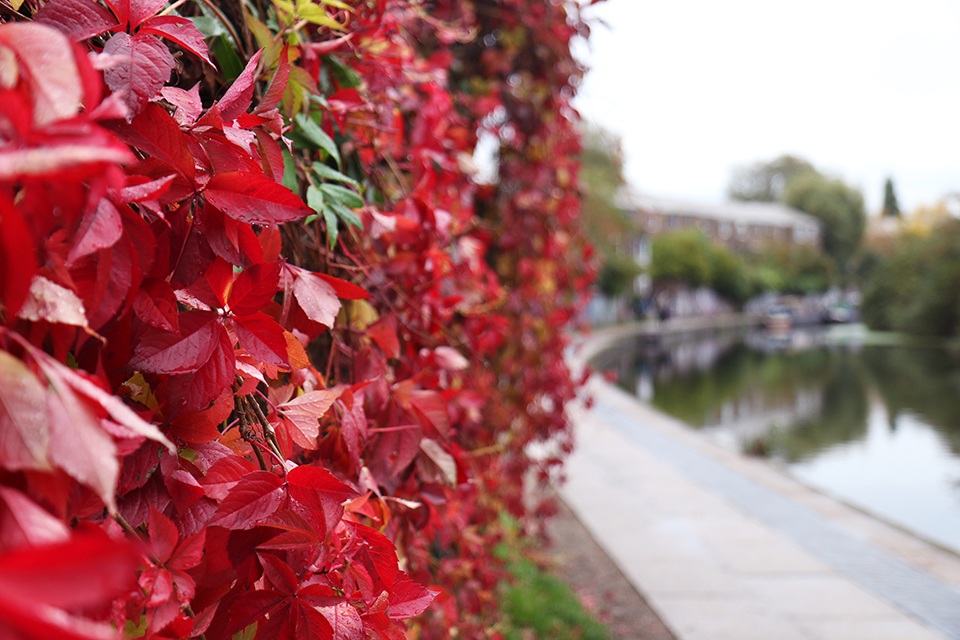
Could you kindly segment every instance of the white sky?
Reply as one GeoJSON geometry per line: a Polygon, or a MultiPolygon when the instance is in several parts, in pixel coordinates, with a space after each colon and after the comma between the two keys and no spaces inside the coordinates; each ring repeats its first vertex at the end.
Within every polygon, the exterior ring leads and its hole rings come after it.
{"type": "Polygon", "coordinates": [[[603,19],[610,27],[594,22],[589,49],[581,56],[591,68],[575,102],[582,116],[622,136],[628,182],[646,193],[704,202],[723,202],[734,167],[791,153],[863,190],[870,214],[881,208],[885,177],[893,178],[901,210],[932,203],[947,193],[960,190],[960,3],[955,0],[807,0],[801,3],[778,0],[607,0],[585,10],[585,17],[603,19]]]}

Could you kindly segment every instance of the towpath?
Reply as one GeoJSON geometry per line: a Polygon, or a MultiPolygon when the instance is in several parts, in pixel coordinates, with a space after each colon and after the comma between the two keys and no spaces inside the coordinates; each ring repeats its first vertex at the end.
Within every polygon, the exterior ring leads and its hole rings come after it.
{"type": "MultiPolygon", "coordinates": [[[[594,376],[588,387],[594,404],[572,409],[578,446],[565,466],[567,481],[559,490],[561,497],[679,640],[960,640],[960,558],[800,484],[766,462],[716,447],[680,424],[594,376]]],[[[576,366],[616,336],[617,330],[594,334],[570,361],[576,366]]]]}

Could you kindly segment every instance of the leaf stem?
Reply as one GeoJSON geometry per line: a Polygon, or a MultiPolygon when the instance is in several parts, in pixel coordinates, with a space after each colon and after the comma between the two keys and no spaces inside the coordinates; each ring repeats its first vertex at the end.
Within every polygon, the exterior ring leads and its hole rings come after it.
{"type": "Polygon", "coordinates": [[[111,514],[114,519],[127,533],[135,538],[140,541],[144,540],[143,539],[140,533],[127,522],[123,516],[118,513],[111,514]]]}

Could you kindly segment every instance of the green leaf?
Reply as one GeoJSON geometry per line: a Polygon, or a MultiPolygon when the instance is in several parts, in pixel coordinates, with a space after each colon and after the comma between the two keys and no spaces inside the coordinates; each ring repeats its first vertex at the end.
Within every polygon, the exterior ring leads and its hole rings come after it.
{"type": "Polygon", "coordinates": [[[334,56],[331,55],[326,57],[326,59],[332,67],[337,80],[342,88],[357,88],[361,83],[359,76],[351,69],[343,64],[334,56]]]}
{"type": "Polygon", "coordinates": [[[225,27],[221,21],[213,17],[207,16],[195,16],[193,17],[188,17],[202,34],[206,38],[210,38],[218,36],[224,36],[229,38],[229,32],[225,27]]]}
{"type": "Polygon", "coordinates": [[[320,187],[325,195],[334,200],[342,203],[351,208],[361,208],[365,204],[362,198],[355,192],[345,187],[338,185],[324,183],[320,187]]]}
{"type": "Polygon", "coordinates": [[[225,79],[230,83],[237,78],[243,70],[245,65],[236,52],[234,46],[228,36],[218,36],[213,39],[211,49],[216,60],[225,79]]]}
{"type": "Polygon", "coordinates": [[[326,207],[333,210],[340,219],[361,231],[363,228],[363,224],[359,217],[353,211],[337,201],[327,201],[326,207]]]}
{"type": "MultiPolygon", "coordinates": [[[[339,231],[338,226],[338,219],[336,213],[328,207],[322,191],[311,184],[307,189],[306,200],[308,205],[317,212],[322,214],[326,224],[329,243],[330,248],[333,249],[337,239],[339,231]]],[[[318,217],[314,216],[310,216],[307,221],[312,222],[318,217]]]]}
{"type": "Polygon", "coordinates": [[[306,200],[307,205],[319,213],[323,211],[325,200],[322,192],[318,188],[313,185],[307,187],[306,200]]]}
{"type": "Polygon", "coordinates": [[[332,138],[324,132],[320,126],[311,118],[303,114],[297,114],[294,119],[299,127],[299,132],[306,138],[320,148],[326,151],[330,156],[334,158],[339,167],[341,162],[338,148],[332,138]]]}
{"type": "Polygon", "coordinates": [[[330,180],[347,183],[359,189],[359,183],[355,180],[337,170],[319,162],[314,162],[312,168],[318,177],[324,178],[330,180]]]}
{"type": "Polygon", "coordinates": [[[281,150],[284,161],[284,174],[281,183],[293,192],[298,194],[299,186],[296,164],[294,159],[287,149],[282,147],[281,150]]]}
{"type": "Polygon", "coordinates": [[[329,207],[324,207],[323,213],[326,225],[330,250],[333,249],[336,243],[339,233],[339,226],[337,213],[329,207]]]}

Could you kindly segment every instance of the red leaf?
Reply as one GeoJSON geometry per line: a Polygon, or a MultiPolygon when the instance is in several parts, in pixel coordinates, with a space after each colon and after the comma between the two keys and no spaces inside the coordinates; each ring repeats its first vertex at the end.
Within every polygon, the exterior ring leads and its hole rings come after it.
{"type": "Polygon", "coordinates": [[[288,489],[290,498],[296,504],[291,506],[309,520],[313,519],[320,528],[332,529],[340,520],[344,512],[343,503],[358,496],[358,492],[338,479],[325,469],[309,465],[297,466],[287,474],[288,489]],[[300,512],[296,505],[306,510],[300,512]],[[317,518],[322,515],[322,519],[317,518]]]}
{"type": "Polygon", "coordinates": [[[110,201],[104,198],[100,200],[96,208],[87,211],[75,236],[67,258],[67,266],[73,266],[78,259],[102,249],[112,247],[120,238],[123,232],[123,226],[120,213],[110,201]]]}
{"type": "Polygon", "coordinates": [[[145,21],[138,33],[151,33],[171,40],[198,56],[212,66],[213,64],[209,57],[203,34],[198,30],[190,20],[176,16],[157,16],[145,21]]]}
{"type": "Polygon", "coordinates": [[[173,444],[153,425],[145,421],[120,399],[96,384],[91,377],[81,371],[76,371],[56,361],[51,357],[38,350],[31,350],[31,354],[36,360],[49,380],[57,387],[64,385],[94,403],[111,417],[114,421],[130,430],[135,434],[161,443],[171,452],[175,450],[173,444]]]}
{"type": "Polygon", "coordinates": [[[398,358],[400,354],[400,346],[397,334],[396,329],[385,322],[381,321],[368,328],[367,334],[380,348],[386,357],[392,359],[398,358]]]}
{"type": "Polygon", "coordinates": [[[276,71],[265,94],[258,104],[255,110],[256,113],[262,113],[274,108],[278,105],[287,86],[290,74],[289,55],[289,45],[284,45],[278,57],[278,66],[276,71]]]}
{"type": "Polygon", "coordinates": [[[8,318],[16,317],[17,313],[27,296],[37,264],[33,238],[20,212],[13,204],[5,193],[0,193],[0,305],[4,306],[8,318]]]}
{"type": "Polygon", "coordinates": [[[339,392],[327,390],[316,390],[305,393],[300,396],[278,406],[277,408],[296,427],[290,431],[295,443],[304,448],[313,449],[317,446],[316,439],[319,434],[319,418],[323,416],[339,396],[339,392]]]}
{"type": "Polygon", "coordinates": [[[333,637],[333,630],[330,623],[322,613],[312,606],[300,604],[298,599],[295,610],[293,606],[290,612],[298,611],[299,615],[294,614],[290,630],[292,637],[307,640],[327,640],[333,637]]]}
{"type": "Polygon", "coordinates": [[[108,10],[91,0],[49,0],[33,17],[34,22],[52,27],[64,34],[75,42],[79,42],[102,34],[117,26],[118,22],[108,10]]]}
{"type": "Polygon", "coordinates": [[[94,408],[90,403],[83,400],[61,382],[52,382],[56,393],[47,393],[47,408],[51,423],[49,454],[50,461],[62,469],[74,479],[93,490],[103,501],[112,512],[116,509],[114,494],[119,474],[119,465],[116,447],[111,437],[102,427],[94,408]]]}
{"type": "Polygon", "coordinates": [[[170,572],[165,569],[155,567],[151,567],[139,576],[138,584],[149,596],[145,604],[148,608],[153,609],[163,604],[169,600],[173,592],[173,581],[170,572]]]}
{"type": "Polygon", "coordinates": [[[362,445],[362,439],[365,439],[367,426],[365,413],[361,402],[356,401],[349,410],[344,411],[340,424],[341,434],[346,445],[352,465],[360,465],[360,456],[362,445]]]}
{"type": "Polygon", "coordinates": [[[192,568],[198,565],[202,559],[205,541],[206,529],[202,529],[197,533],[183,539],[173,552],[171,558],[167,564],[168,568],[183,570],[192,568]]]}
{"type": "Polygon", "coordinates": [[[279,224],[301,219],[312,212],[295,194],[285,187],[261,175],[238,171],[232,171],[217,174],[210,180],[204,193],[206,200],[232,218],[246,223],[262,225],[279,224]]]}
{"type": "Polygon", "coordinates": [[[142,320],[149,325],[173,333],[179,333],[178,308],[175,294],[168,282],[155,278],[149,278],[144,280],[134,300],[133,307],[134,312],[142,320]]]}
{"type": "Polygon", "coordinates": [[[34,322],[41,321],[84,327],[88,325],[83,303],[74,292],[50,281],[42,276],[36,275],[33,279],[28,296],[21,307],[17,317],[34,322]]]}
{"type": "Polygon", "coordinates": [[[388,538],[375,529],[361,524],[354,524],[357,535],[363,540],[369,559],[368,569],[383,582],[382,587],[387,588],[394,583],[400,574],[399,565],[396,549],[388,538]]]}
{"type": "Polygon", "coordinates": [[[193,475],[182,469],[178,469],[168,475],[164,474],[164,481],[170,495],[178,511],[182,513],[186,511],[194,505],[205,493],[202,487],[193,475]]]}
{"type": "Polygon", "coordinates": [[[396,619],[404,619],[413,617],[422,613],[439,593],[430,590],[423,586],[412,581],[408,576],[401,574],[395,581],[389,591],[389,604],[387,612],[390,617],[396,619]]]}
{"type": "Polygon", "coordinates": [[[347,603],[341,603],[332,607],[324,607],[319,610],[327,619],[334,631],[333,640],[364,640],[367,636],[364,631],[363,620],[355,607],[347,603]]]}
{"type": "Polygon", "coordinates": [[[262,49],[250,58],[243,71],[237,78],[221,99],[216,103],[221,113],[223,120],[227,122],[234,120],[249,109],[253,93],[254,74],[262,53],[262,49]]]}
{"type": "Polygon", "coordinates": [[[189,90],[185,90],[178,87],[163,87],[160,94],[170,103],[176,107],[174,118],[180,125],[190,125],[194,124],[203,111],[202,101],[199,92],[199,82],[189,90]]]}
{"type": "MultiPolygon", "coordinates": [[[[250,224],[239,222],[225,215],[215,207],[208,205],[203,208],[200,216],[195,217],[195,222],[202,231],[214,252],[218,256],[232,265],[246,267],[263,262],[263,249],[256,234],[250,224]]],[[[232,282],[232,268],[230,274],[232,282]]]]}
{"type": "Polygon", "coordinates": [[[30,83],[30,93],[33,104],[33,121],[35,126],[43,127],[53,122],[74,117],[79,112],[83,93],[81,78],[70,41],[57,30],[43,25],[25,22],[5,23],[0,30],[0,42],[16,52],[19,65],[27,72],[30,83]]]}
{"type": "Polygon", "coordinates": [[[187,140],[176,121],[159,105],[152,103],[145,106],[141,113],[129,123],[117,122],[110,123],[111,130],[124,142],[139,149],[151,157],[172,167],[187,179],[192,180],[195,174],[194,158],[187,145],[187,140]]]}
{"type": "Polygon", "coordinates": [[[250,529],[276,512],[283,498],[282,479],[275,474],[265,471],[254,471],[243,477],[229,492],[219,507],[210,524],[232,529],[250,529]]]}
{"type": "Polygon", "coordinates": [[[163,564],[171,557],[173,551],[179,540],[179,534],[176,525],[168,518],[151,505],[149,520],[149,526],[151,549],[158,563],[163,564]]]}
{"type": "Polygon", "coordinates": [[[173,174],[153,180],[140,176],[126,176],[128,186],[110,194],[116,204],[128,204],[132,202],[140,202],[157,199],[168,190],[175,177],[173,174]]]}
{"type": "Polygon", "coordinates": [[[200,481],[209,497],[219,501],[223,500],[227,495],[232,487],[238,483],[241,478],[255,470],[253,463],[239,456],[233,455],[222,458],[212,465],[207,473],[200,481]]]}
{"type": "Polygon", "coordinates": [[[6,597],[16,593],[16,598],[61,608],[76,608],[99,604],[125,592],[134,583],[134,573],[140,562],[139,556],[132,544],[113,540],[100,533],[73,537],[70,541],[51,545],[31,547],[11,553],[0,555],[0,583],[6,588],[0,589],[6,597]]]}
{"type": "Polygon", "coordinates": [[[291,509],[280,509],[272,516],[261,524],[284,531],[267,542],[259,544],[257,549],[289,550],[317,546],[320,542],[313,528],[307,520],[291,509]]]}
{"type": "Polygon", "coordinates": [[[174,60],[166,46],[156,36],[138,33],[133,36],[120,32],[111,37],[104,46],[104,53],[115,59],[113,64],[104,71],[104,81],[111,90],[121,92],[125,103],[130,110],[131,115],[139,114],[143,109],[157,94],[159,90],[169,79],[175,64],[174,60]]]}
{"type": "Polygon", "coordinates": [[[120,4],[126,4],[129,8],[129,24],[130,30],[136,29],[140,25],[163,9],[169,0],[120,0],[120,4]]]}
{"type": "Polygon", "coordinates": [[[268,554],[257,554],[265,576],[271,585],[277,590],[285,595],[292,595],[296,593],[299,581],[293,570],[285,563],[275,556],[268,554]]]}
{"type": "Polygon", "coordinates": [[[341,305],[340,301],[333,286],[316,274],[300,269],[294,271],[296,276],[294,280],[293,291],[297,301],[309,319],[329,327],[333,326],[341,305]]]}
{"type": "Polygon", "coordinates": [[[266,364],[287,369],[291,368],[288,354],[287,341],[285,337],[283,328],[271,318],[261,313],[233,318],[234,330],[242,346],[248,353],[266,364]]]}
{"type": "MultiPolygon", "coordinates": [[[[236,367],[233,344],[222,322],[217,321],[215,331],[215,345],[211,356],[196,373],[184,376],[173,376],[170,381],[172,410],[171,415],[178,418],[182,413],[203,411],[211,421],[222,421],[227,417],[232,402],[228,390],[233,383],[236,367]],[[214,400],[218,400],[214,407],[207,407],[214,400]]],[[[180,434],[185,439],[194,437],[186,434],[180,434]]]]}
{"type": "Polygon", "coordinates": [[[355,284],[326,274],[316,273],[314,275],[324,280],[333,287],[339,298],[353,300],[370,298],[371,296],[369,292],[355,284]]]}
{"type": "Polygon", "coordinates": [[[210,407],[204,409],[190,408],[194,389],[201,386],[195,383],[197,374],[189,374],[185,376],[171,376],[172,395],[178,398],[176,410],[179,414],[172,419],[171,434],[191,444],[209,444],[219,439],[221,434],[218,428],[223,421],[227,419],[234,408],[233,395],[231,389],[225,389],[210,407]]]}
{"type": "Polygon", "coordinates": [[[177,374],[191,373],[198,370],[210,357],[217,345],[219,335],[217,329],[220,325],[216,314],[211,312],[195,311],[181,314],[181,323],[191,320],[197,326],[189,333],[183,336],[159,331],[150,331],[144,334],[134,350],[134,356],[130,363],[133,368],[154,373],[177,374]]]}
{"type": "Polygon", "coordinates": [[[6,506],[0,508],[0,548],[7,550],[22,546],[36,546],[66,541],[70,535],[70,531],[64,523],[51,515],[21,492],[9,487],[0,486],[0,503],[6,506]]]}
{"type": "Polygon", "coordinates": [[[230,609],[230,622],[227,628],[227,634],[231,635],[243,629],[269,615],[273,616],[284,604],[284,595],[274,591],[256,590],[241,595],[230,609]]]}
{"type": "Polygon", "coordinates": [[[79,259],[70,272],[77,293],[82,300],[90,328],[97,330],[121,310],[128,302],[132,302],[132,288],[139,284],[138,260],[135,254],[138,249],[133,248],[131,233],[121,234],[120,240],[109,250],[102,250],[84,258],[79,259]]]}
{"type": "Polygon", "coordinates": [[[408,400],[425,432],[433,437],[448,438],[450,429],[450,421],[446,402],[438,391],[428,390],[414,390],[408,400]]]}
{"type": "Polygon", "coordinates": [[[279,281],[282,262],[277,262],[256,264],[248,268],[238,275],[233,284],[228,301],[228,307],[236,315],[245,316],[259,312],[272,301],[279,288],[279,281]]]}
{"type": "Polygon", "coordinates": [[[37,146],[8,146],[0,149],[0,180],[13,181],[22,178],[39,178],[55,175],[57,180],[65,180],[69,178],[81,178],[103,172],[106,164],[126,164],[136,160],[129,151],[104,131],[88,127],[82,135],[66,135],[39,139],[43,142],[37,146]]]}

